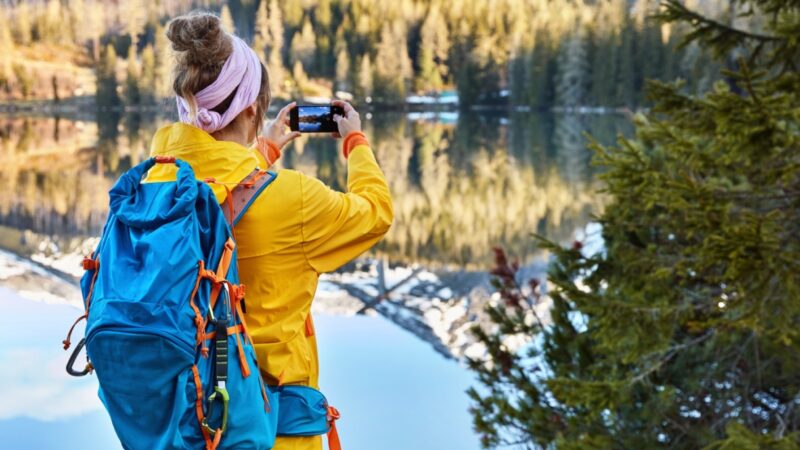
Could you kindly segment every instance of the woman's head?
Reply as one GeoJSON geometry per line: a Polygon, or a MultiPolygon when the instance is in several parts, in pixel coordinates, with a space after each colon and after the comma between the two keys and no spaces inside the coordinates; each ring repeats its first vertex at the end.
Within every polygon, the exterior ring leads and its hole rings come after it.
{"type": "Polygon", "coordinates": [[[262,118],[270,103],[269,81],[266,69],[252,50],[238,38],[223,31],[219,17],[203,12],[193,12],[173,19],[169,24],[166,32],[175,54],[173,90],[178,97],[178,108],[182,120],[212,133],[225,129],[245,127],[248,142],[252,140],[260,127],[262,118]]]}

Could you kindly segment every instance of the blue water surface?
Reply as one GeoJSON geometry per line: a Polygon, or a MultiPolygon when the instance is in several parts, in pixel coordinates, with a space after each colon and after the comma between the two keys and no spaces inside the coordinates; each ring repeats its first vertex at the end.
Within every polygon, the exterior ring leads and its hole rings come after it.
{"type": "MultiPolygon", "coordinates": [[[[320,314],[314,317],[319,343],[322,389],[342,414],[338,427],[344,450],[471,450],[479,448],[477,437],[472,431],[465,391],[473,381],[471,374],[461,366],[440,356],[426,343],[379,317],[346,317],[320,314]]],[[[65,332],[80,311],[71,306],[30,301],[8,289],[0,287],[0,365],[0,448],[11,450],[37,450],[54,449],[69,450],[120,449],[111,425],[96,395],[96,378],[73,379],[64,372],[67,355],[60,346],[65,332]]]]}

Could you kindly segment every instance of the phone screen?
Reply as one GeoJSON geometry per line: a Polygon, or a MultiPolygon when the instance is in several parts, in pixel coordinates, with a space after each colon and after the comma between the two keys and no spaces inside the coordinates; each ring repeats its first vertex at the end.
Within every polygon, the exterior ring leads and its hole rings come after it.
{"type": "Polygon", "coordinates": [[[327,132],[334,132],[338,130],[338,126],[333,119],[333,115],[337,113],[342,115],[341,108],[328,106],[301,106],[296,107],[292,115],[292,129],[304,133],[327,132]]]}

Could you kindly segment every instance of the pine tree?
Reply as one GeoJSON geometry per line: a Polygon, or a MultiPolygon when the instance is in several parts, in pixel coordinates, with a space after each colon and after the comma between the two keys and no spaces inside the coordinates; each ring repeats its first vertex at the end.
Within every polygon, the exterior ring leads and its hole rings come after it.
{"type": "Polygon", "coordinates": [[[82,45],[90,38],[90,32],[86,24],[87,18],[85,14],[86,6],[84,0],[69,0],[66,9],[67,9],[66,16],[67,16],[69,41],[82,45]]]}
{"type": "Polygon", "coordinates": [[[328,32],[331,26],[332,18],[331,4],[330,0],[319,0],[314,11],[315,21],[318,30],[323,33],[328,32]]]}
{"type": "Polygon", "coordinates": [[[447,25],[439,10],[438,3],[433,3],[429,10],[420,32],[420,41],[417,56],[418,71],[415,85],[417,90],[426,91],[440,91],[446,81],[448,73],[447,58],[450,47],[447,25]]]}
{"type": "Polygon", "coordinates": [[[143,33],[146,21],[146,14],[148,10],[142,0],[126,0],[124,3],[124,24],[126,33],[131,37],[131,45],[138,51],[139,35],[143,33]]]}
{"type": "Polygon", "coordinates": [[[511,101],[514,106],[527,106],[534,102],[528,97],[528,84],[530,80],[529,68],[532,66],[531,58],[532,54],[532,49],[519,46],[513,49],[509,66],[509,88],[511,92],[511,101]]]}
{"type": "Polygon", "coordinates": [[[265,49],[269,41],[270,37],[269,23],[268,6],[267,0],[261,0],[259,3],[258,8],[256,13],[253,43],[253,48],[259,56],[265,55],[265,49]]]}
{"type": "Polygon", "coordinates": [[[157,98],[163,98],[173,93],[171,87],[169,69],[171,60],[170,45],[163,27],[160,23],[156,25],[154,32],[155,38],[154,53],[155,51],[155,94],[157,98]]]}
{"type": "Polygon", "coordinates": [[[348,52],[345,44],[343,42],[338,45],[339,48],[336,55],[336,66],[335,86],[336,90],[348,92],[350,89],[350,61],[348,52]]]}
{"type": "Polygon", "coordinates": [[[271,0],[268,11],[268,19],[269,41],[267,44],[267,51],[268,55],[267,60],[269,70],[271,86],[272,84],[278,93],[282,93],[286,75],[286,68],[285,68],[282,55],[284,43],[284,31],[280,8],[277,0],[271,0]]]}
{"type": "Polygon", "coordinates": [[[130,46],[129,49],[127,61],[127,74],[125,84],[125,103],[128,105],[137,105],[141,103],[141,93],[139,73],[139,65],[137,59],[136,51],[134,46],[130,46]]]}
{"type": "Polygon", "coordinates": [[[540,109],[548,108],[552,106],[555,98],[555,84],[554,84],[556,69],[555,58],[556,51],[553,45],[551,37],[545,30],[540,30],[536,36],[535,45],[530,55],[528,67],[526,71],[528,74],[526,85],[528,104],[540,109]]]}
{"type": "Polygon", "coordinates": [[[304,15],[304,10],[301,1],[288,1],[286,2],[282,2],[284,9],[284,15],[286,26],[291,29],[296,29],[300,27],[303,21],[304,15]]]}
{"type": "Polygon", "coordinates": [[[305,69],[313,65],[316,48],[314,31],[310,20],[306,19],[302,28],[301,32],[295,33],[291,41],[291,53],[292,61],[301,61],[305,69]]]}
{"type": "Polygon", "coordinates": [[[356,90],[355,93],[355,97],[360,100],[365,99],[372,96],[374,87],[373,76],[373,69],[369,53],[364,55],[364,56],[360,58],[358,65],[356,90]]]}
{"type": "Polygon", "coordinates": [[[154,102],[157,97],[156,59],[155,56],[155,52],[152,45],[148,44],[141,53],[141,64],[140,93],[141,103],[146,104],[150,104],[154,102]]]}
{"type": "Polygon", "coordinates": [[[331,77],[335,76],[335,49],[331,44],[331,35],[332,13],[330,0],[319,0],[314,11],[314,29],[316,37],[316,67],[319,74],[326,77],[331,77]]]}
{"type": "Polygon", "coordinates": [[[374,95],[381,101],[387,103],[399,103],[404,101],[407,89],[407,84],[411,78],[412,69],[406,42],[406,30],[400,22],[395,22],[390,26],[384,27],[381,32],[381,39],[377,49],[375,64],[374,95]]]}
{"type": "Polygon", "coordinates": [[[117,55],[112,44],[108,44],[105,49],[99,63],[96,68],[97,89],[96,102],[100,107],[112,107],[117,106],[121,103],[117,91],[117,80],[116,75],[117,55]]]}
{"type": "Polygon", "coordinates": [[[48,43],[59,44],[65,43],[67,33],[65,33],[67,27],[64,27],[62,19],[62,9],[60,0],[49,0],[45,3],[44,12],[39,14],[37,17],[35,29],[40,41],[48,43]]]}
{"type": "Polygon", "coordinates": [[[742,56],[726,78],[700,97],[685,93],[682,83],[650,82],[651,112],[636,117],[636,137],[620,139],[616,148],[593,144],[609,200],[599,218],[603,248],[590,250],[583,239],[566,248],[543,239],[540,244],[555,255],[549,273],[550,323],[546,323],[534,307],[544,300],[539,282],[522,280],[517,266],[499,251],[494,275],[501,301],[489,310],[495,329],[475,329],[487,349],[487,359],[470,361],[483,387],[471,390],[473,420],[486,448],[513,443],[525,448],[716,449],[794,449],[800,447],[800,414],[796,414],[800,390],[800,285],[796,282],[800,264],[800,170],[796,163],[800,158],[800,42],[800,17],[796,3],[785,0],[749,0],[736,27],[705,17],[676,0],[666,0],[658,19],[690,27],[685,43],[694,42],[725,59],[733,50],[742,56]],[[511,336],[517,341],[527,335],[530,343],[517,351],[506,344],[511,336]],[[741,28],[749,20],[759,21],[759,28],[741,28]]]}
{"type": "Polygon", "coordinates": [[[589,69],[587,56],[586,41],[582,30],[578,29],[570,34],[562,44],[558,60],[558,72],[556,84],[556,105],[562,107],[573,108],[585,105],[588,96],[587,91],[589,80],[589,69]]]}
{"type": "MultiPolygon", "coordinates": [[[[7,12],[5,8],[0,8],[0,54],[5,55],[11,55],[14,50],[14,44],[10,26],[9,24],[7,12]]],[[[11,58],[7,56],[0,59],[0,89],[5,90],[9,87],[12,75],[12,69],[11,58]]]]}
{"type": "Polygon", "coordinates": [[[591,78],[588,102],[594,105],[607,107],[618,106],[619,100],[616,95],[616,78],[619,71],[619,50],[621,46],[620,34],[627,15],[627,2],[623,0],[611,0],[599,4],[596,18],[593,24],[590,24],[590,66],[591,78]]]}
{"type": "Polygon", "coordinates": [[[664,52],[661,34],[661,26],[649,17],[658,9],[658,0],[638,0],[634,6],[635,12],[634,21],[638,34],[636,41],[636,54],[633,59],[642,62],[647,60],[647,64],[639,64],[639,73],[633,89],[639,94],[639,103],[643,103],[645,99],[645,80],[657,79],[664,80],[663,74],[664,68],[664,52]]]}
{"type": "MultiPolygon", "coordinates": [[[[507,64],[504,60],[505,50],[495,43],[502,41],[503,37],[493,32],[491,25],[484,20],[480,20],[471,27],[465,24],[453,38],[454,42],[449,60],[455,63],[451,70],[455,75],[456,86],[459,94],[460,107],[464,108],[476,103],[498,103],[497,94],[503,84],[504,75],[503,69],[507,64]]],[[[486,11],[476,10],[476,16],[485,19],[486,11]]]]}
{"type": "Polygon", "coordinates": [[[19,92],[23,99],[29,98],[33,93],[33,83],[34,81],[32,75],[25,67],[25,66],[19,63],[15,63],[12,66],[12,70],[16,81],[15,83],[18,87],[19,92]]]}
{"type": "Polygon", "coordinates": [[[92,43],[92,58],[96,65],[99,62],[101,49],[100,38],[102,30],[103,18],[103,13],[104,9],[96,2],[92,0],[86,3],[86,11],[77,11],[83,17],[85,30],[92,43]]]}
{"type": "Polygon", "coordinates": [[[637,74],[635,58],[635,48],[634,43],[636,39],[636,33],[631,19],[626,17],[626,21],[621,32],[620,41],[618,68],[616,79],[616,96],[621,106],[633,107],[637,105],[638,97],[636,89],[637,81],[637,74]]]}
{"type": "Polygon", "coordinates": [[[302,61],[298,59],[294,61],[292,73],[295,85],[298,91],[295,95],[302,95],[308,81],[308,78],[303,66],[302,61]]]}
{"type": "Polygon", "coordinates": [[[226,2],[221,8],[220,17],[223,29],[230,33],[235,34],[236,30],[235,23],[231,14],[230,9],[226,2]]]}
{"type": "Polygon", "coordinates": [[[19,4],[16,8],[14,20],[15,31],[14,35],[16,42],[22,45],[26,45],[30,43],[32,39],[32,29],[30,9],[28,3],[23,1],[19,3],[19,4]]]}

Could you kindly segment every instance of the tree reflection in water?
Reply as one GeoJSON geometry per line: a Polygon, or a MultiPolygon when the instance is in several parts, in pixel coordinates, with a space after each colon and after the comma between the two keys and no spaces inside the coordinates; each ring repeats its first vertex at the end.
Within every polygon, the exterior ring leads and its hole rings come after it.
{"type": "MultiPolygon", "coordinates": [[[[562,116],[527,114],[498,115],[412,114],[375,112],[365,126],[393,192],[396,218],[393,228],[376,250],[398,263],[418,262],[432,267],[486,268],[493,246],[505,245],[522,257],[531,257],[531,232],[543,233],[553,239],[567,239],[603,206],[582,132],[588,131],[602,142],[610,142],[618,132],[628,133],[626,120],[618,116],[562,116]]],[[[47,235],[57,241],[68,242],[99,234],[107,209],[107,192],[118,175],[147,157],[150,138],[168,119],[129,113],[98,112],[97,118],[0,117],[0,225],[47,235]]],[[[331,138],[302,136],[284,155],[278,166],[292,168],[321,179],[336,189],[345,189],[347,172],[336,143],[331,138]]]]}

